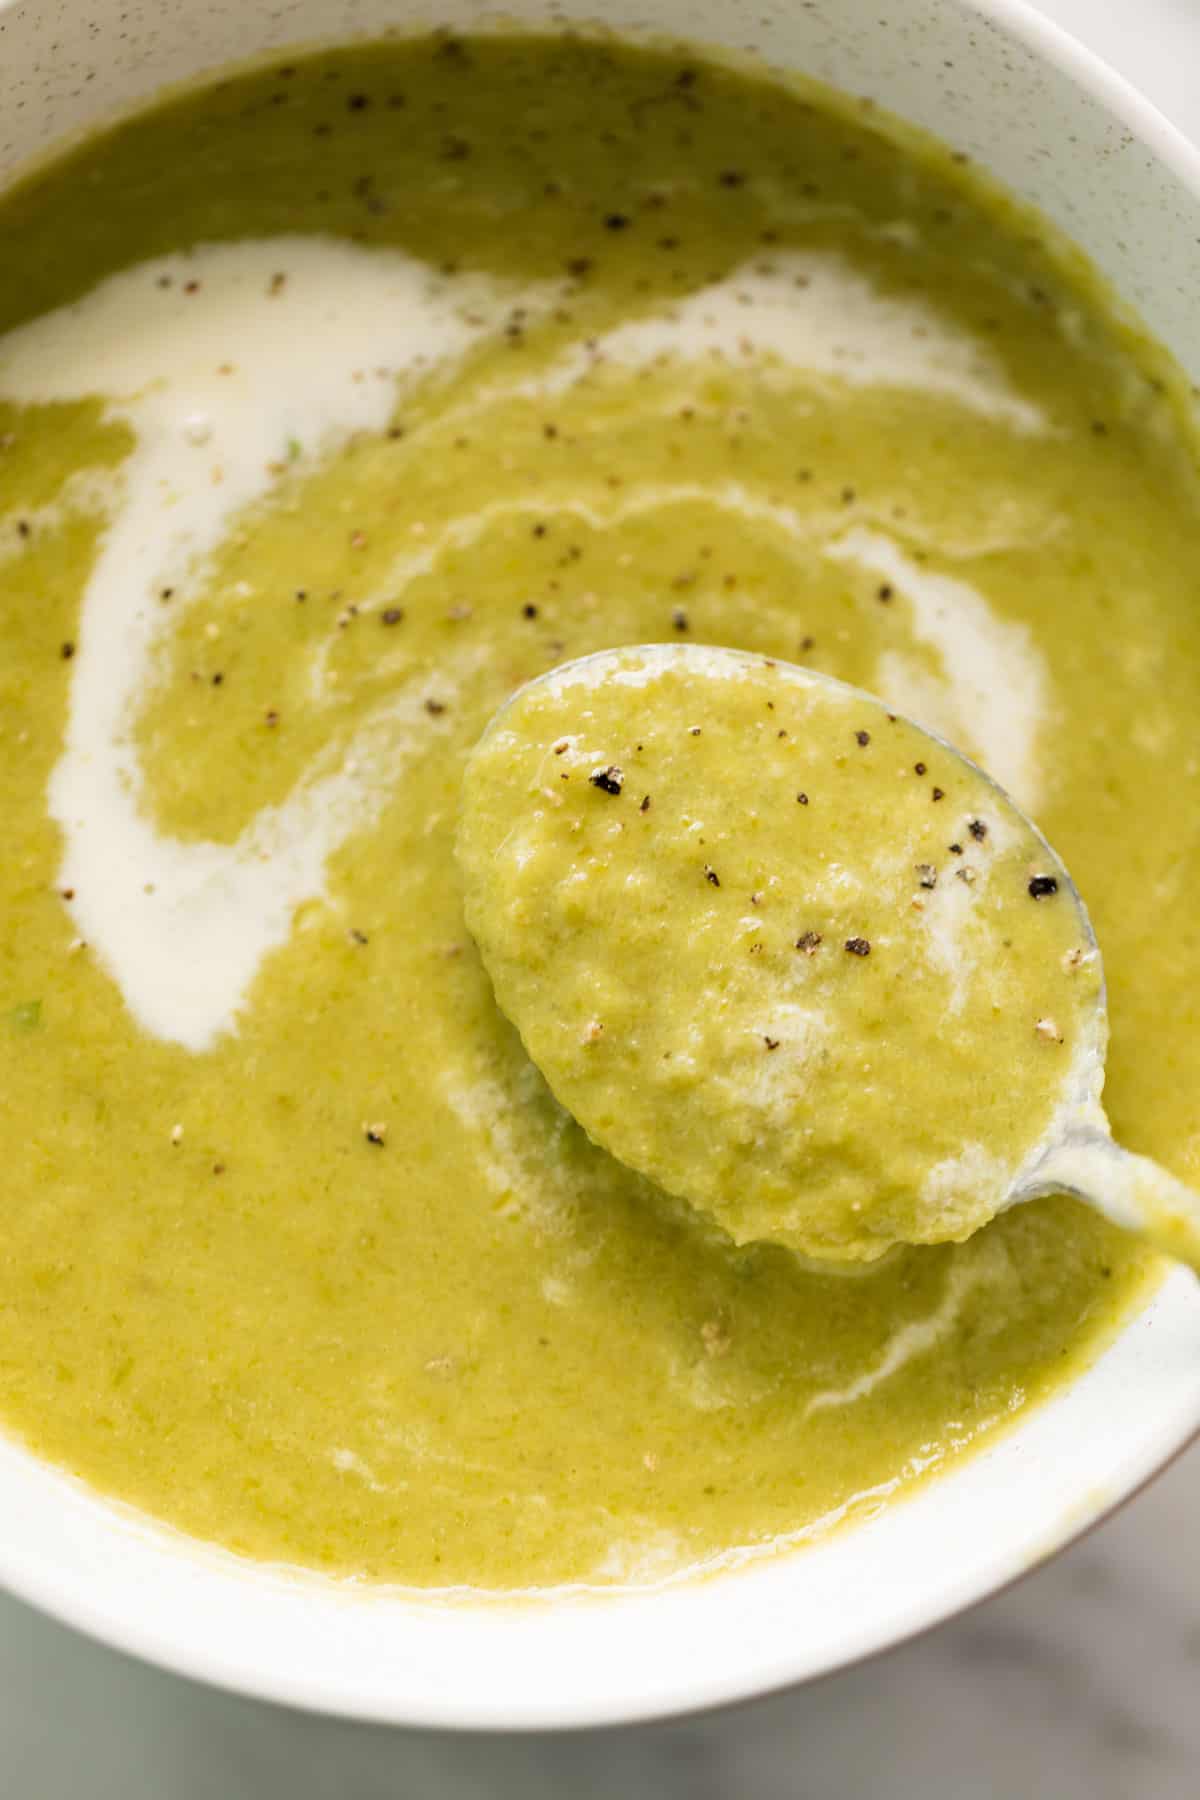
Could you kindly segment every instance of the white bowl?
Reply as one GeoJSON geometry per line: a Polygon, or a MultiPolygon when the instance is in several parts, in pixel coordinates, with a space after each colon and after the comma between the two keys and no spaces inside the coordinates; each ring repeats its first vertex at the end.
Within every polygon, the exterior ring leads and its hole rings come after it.
{"type": "MultiPolygon", "coordinates": [[[[1159,1469],[1200,1427],[1200,1287],[1178,1271],[1092,1370],[1051,1403],[1033,1411],[993,1447],[868,1523],[811,1547],[721,1575],[655,1590],[518,1602],[430,1602],[253,1565],[196,1544],[101,1500],[12,1444],[0,1443],[0,1579],[18,1594],[97,1637],[174,1669],[249,1693],[359,1718],[465,1728],[551,1728],[635,1720],[732,1701],[817,1675],[893,1644],[995,1590],[1062,1546],[1159,1469]]],[[[1200,159],[1145,101],[1063,34],[1013,0],[983,10],[946,0],[759,0],[752,12],[724,0],[605,0],[606,27],[677,35],[761,56],[878,101],[971,154],[1071,234],[1193,377],[1200,381],[1200,159]]],[[[480,22],[473,0],[444,0],[434,21],[399,0],[281,0],[270,8],[218,0],[0,0],[0,184],[31,156],[180,80],[274,48],[437,22],[465,27],[480,22]]],[[[588,0],[508,0],[506,16],[530,27],[589,20],[588,0]]]]}

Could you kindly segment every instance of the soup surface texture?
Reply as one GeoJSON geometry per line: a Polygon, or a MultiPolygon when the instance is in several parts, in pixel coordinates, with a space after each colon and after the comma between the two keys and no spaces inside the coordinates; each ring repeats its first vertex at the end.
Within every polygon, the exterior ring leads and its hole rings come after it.
{"type": "Polygon", "coordinates": [[[1020,1208],[962,1245],[901,1252],[855,1280],[813,1272],[783,1248],[741,1247],[594,1147],[552,1097],[501,1014],[466,928],[453,843],[463,763],[495,708],[525,679],[604,646],[691,638],[805,662],[879,694],[972,752],[1038,819],[1089,897],[1111,988],[1110,1116],[1122,1139],[1200,1180],[1200,1143],[1187,1097],[1200,1089],[1200,933],[1192,897],[1200,870],[1200,523],[1193,452],[1168,393],[1076,269],[946,151],[895,142],[871,113],[678,57],[568,41],[440,39],[327,54],[181,96],[93,141],[0,199],[0,359],[0,1147],[0,1415],[10,1432],[103,1490],[241,1553],[426,1587],[638,1582],[793,1541],[863,1515],[973,1445],[1085,1366],[1146,1291],[1158,1268],[1067,1201],[1020,1208]]]}

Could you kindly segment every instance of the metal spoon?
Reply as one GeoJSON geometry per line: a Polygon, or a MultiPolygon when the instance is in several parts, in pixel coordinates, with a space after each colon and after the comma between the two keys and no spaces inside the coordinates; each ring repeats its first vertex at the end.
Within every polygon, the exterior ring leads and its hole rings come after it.
{"type": "MultiPolygon", "coordinates": [[[[1061,1090],[1048,1125],[1003,1189],[986,1199],[986,1215],[1032,1200],[1063,1193],[1087,1204],[1119,1228],[1139,1236],[1160,1251],[1200,1271],[1200,1196],[1151,1160],[1122,1148],[1114,1140],[1101,1101],[1108,1036],[1106,998],[1098,947],[1086,907],[1065,864],[1033,824],[997,784],[951,744],[907,720],[900,723],[932,750],[956,760],[997,818],[1004,812],[1035,840],[1042,881],[1073,909],[1075,928],[1096,977],[1077,1024],[1074,1053],[1064,1065],[1061,1090]]],[[[646,646],[601,653],[558,667],[517,692],[493,719],[475,756],[488,756],[530,696],[557,699],[586,694],[614,674],[628,683],[630,658],[638,669],[726,676],[769,668],[782,682],[792,681],[872,712],[881,732],[897,722],[883,702],[818,672],[731,650],[689,645],[646,646]]],[[[584,1117],[580,1120],[604,1146],[653,1177],[657,1173],[584,1117]]],[[[567,1105],[572,1101],[543,1059],[543,1072],[567,1105]]],[[[594,788],[620,773],[597,768],[588,777],[594,788]]],[[[497,859],[490,854],[475,860],[489,882],[497,859]]],[[[484,957],[496,980],[497,966],[481,938],[484,957]]],[[[470,869],[460,824],[459,860],[470,869]]],[[[514,1021],[525,1035],[526,1021],[510,1006],[514,1021]]],[[[504,1005],[503,980],[496,983],[504,1005]]]]}

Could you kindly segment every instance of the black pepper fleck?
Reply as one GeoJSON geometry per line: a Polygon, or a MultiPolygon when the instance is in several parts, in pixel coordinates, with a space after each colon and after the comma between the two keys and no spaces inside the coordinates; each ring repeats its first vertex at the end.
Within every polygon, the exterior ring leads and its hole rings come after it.
{"type": "Polygon", "coordinates": [[[978,842],[982,842],[988,836],[988,828],[986,822],[977,818],[973,818],[968,823],[968,829],[972,838],[978,842]]]}
{"type": "Polygon", "coordinates": [[[1056,877],[1048,875],[1038,875],[1031,878],[1028,884],[1028,891],[1031,897],[1037,900],[1056,894],[1058,890],[1058,882],[1056,877]]]}
{"type": "Polygon", "coordinates": [[[704,868],[705,879],[715,888],[719,888],[721,884],[719,877],[711,865],[705,863],[704,868]]]}
{"type": "Polygon", "coordinates": [[[869,957],[871,947],[869,941],[861,937],[853,937],[846,940],[844,947],[847,952],[858,957],[869,957]]]}
{"type": "Polygon", "coordinates": [[[522,616],[527,620],[534,620],[538,615],[538,606],[531,602],[525,604],[522,609],[522,616]]]}
{"type": "Polygon", "coordinates": [[[381,623],[386,626],[395,626],[403,620],[404,614],[403,609],[399,607],[388,607],[381,613],[381,623]]]}
{"type": "Polygon", "coordinates": [[[76,645],[71,641],[66,641],[61,644],[60,653],[63,660],[69,660],[74,658],[76,645]]]}
{"type": "Polygon", "coordinates": [[[650,810],[651,804],[651,798],[648,794],[643,797],[639,807],[639,811],[644,814],[650,810]]]}
{"type": "Polygon", "coordinates": [[[931,796],[934,802],[941,801],[945,796],[944,790],[937,786],[933,786],[931,796]]]}
{"type": "Polygon", "coordinates": [[[864,729],[856,730],[855,737],[857,742],[860,746],[865,747],[870,743],[870,733],[864,729]]]}
{"type": "Polygon", "coordinates": [[[813,930],[808,930],[795,940],[795,948],[809,955],[813,955],[822,942],[821,935],[813,930]]]}
{"type": "Polygon", "coordinates": [[[926,763],[918,761],[914,766],[914,772],[919,776],[923,776],[926,772],[926,763]]]}
{"type": "Polygon", "coordinates": [[[588,779],[593,786],[610,795],[620,795],[624,784],[624,774],[617,765],[609,765],[592,772],[588,779]]]}

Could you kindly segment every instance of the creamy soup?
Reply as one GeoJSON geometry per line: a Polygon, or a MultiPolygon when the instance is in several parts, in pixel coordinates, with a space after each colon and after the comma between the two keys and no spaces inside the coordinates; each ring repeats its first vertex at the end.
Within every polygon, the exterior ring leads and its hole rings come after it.
{"type": "Polygon", "coordinates": [[[500,1012],[466,926],[453,845],[463,763],[497,706],[523,681],[588,650],[660,639],[724,643],[837,673],[962,744],[1038,818],[1088,894],[1108,973],[1113,1042],[1107,1098],[1118,1135],[1198,1180],[1200,773],[1200,524],[1193,448],[1149,352],[1116,324],[1083,272],[950,153],[894,136],[871,111],[680,58],[571,41],[439,39],[328,54],[177,97],[38,173],[0,201],[0,382],[0,1140],[6,1173],[0,1270],[0,1415],[9,1432],[107,1493],[241,1553],[424,1587],[640,1582],[792,1543],[869,1512],[977,1444],[1085,1367],[1147,1291],[1158,1267],[1066,1200],[1017,1209],[964,1244],[900,1252],[857,1280],[814,1272],[784,1248],[741,1246],[594,1146],[552,1096],[500,1012]]]}
{"type": "Polygon", "coordinates": [[[700,645],[637,646],[578,659],[529,684],[498,715],[467,762],[457,842],[469,925],[504,1009],[554,1093],[595,1142],[678,1197],[710,1213],[737,1243],[771,1241],[830,1262],[872,1262],[899,1245],[962,1240],[988,1222],[1094,1068],[1101,966],[1083,918],[1037,833],[981,771],[872,697],[784,662],[700,645]]]}

